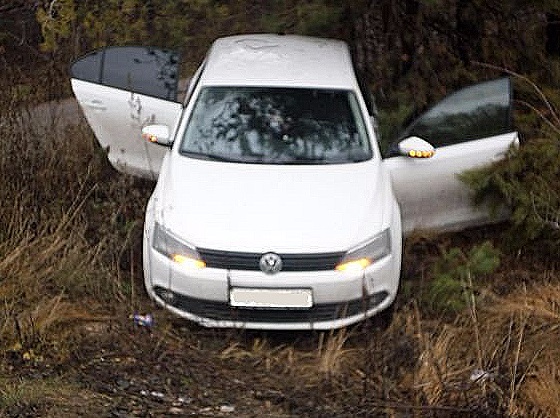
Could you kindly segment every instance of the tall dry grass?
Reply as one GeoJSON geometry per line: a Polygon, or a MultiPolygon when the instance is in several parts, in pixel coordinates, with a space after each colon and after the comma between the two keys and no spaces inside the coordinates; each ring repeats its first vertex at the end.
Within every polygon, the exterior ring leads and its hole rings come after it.
{"type": "Polygon", "coordinates": [[[472,315],[464,314],[454,323],[445,325],[434,334],[423,333],[423,349],[418,367],[416,386],[420,388],[429,404],[450,404],[478,405],[482,411],[492,411],[508,417],[551,417],[560,416],[560,402],[557,395],[560,388],[560,290],[559,284],[543,282],[529,287],[523,287],[507,296],[490,296],[478,309],[476,321],[472,315]],[[476,344],[475,335],[479,335],[480,343],[476,344]]]}
{"type": "Polygon", "coordinates": [[[116,174],[108,166],[102,153],[95,145],[92,135],[74,106],[66,104],[19,107],[7,103],[0,107],[0,207],[0,349],[36,350],[53,345],[53,341],[65,341],[60,337],[71,330],[70,324],[83,320],[111,316],[117,304],[106,304],[109,300],[131,303],[135,267],[138,263],[139,251],[134,254],[136,243],[132,236],[139,233],[145,196],[148,188],[132,187],[134,180],[116,174]],[[129,265],[133,275],[123,274],[122,264],[129,265]]]}

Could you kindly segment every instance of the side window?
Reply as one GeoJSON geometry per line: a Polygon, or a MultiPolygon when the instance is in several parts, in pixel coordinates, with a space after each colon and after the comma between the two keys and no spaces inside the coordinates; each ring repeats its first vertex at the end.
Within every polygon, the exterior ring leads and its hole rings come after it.
{"type": "Polygon", "coordinates": [[[494,136],[512,131],[511,110],[511,83],[509,78],[502,78],[496,80],[488,81],[464,88],[448,96],[413,122],[398,138],[402,139],[412,136],[417,136],[429,142],[435,147],[449,145],[494,136]]]}
{"type": "Polygon", "coordinates": [[[109,47],[89,54],[76,61],[71,67],[71,78],[87,81],[172,101],[177,101],[179,55],[173,51],[147,47],[109,47]]]}

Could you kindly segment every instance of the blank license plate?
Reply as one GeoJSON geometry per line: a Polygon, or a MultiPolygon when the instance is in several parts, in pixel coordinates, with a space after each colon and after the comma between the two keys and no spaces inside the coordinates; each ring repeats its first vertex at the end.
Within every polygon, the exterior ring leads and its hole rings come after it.
{"type": "Polygon", "coordinates": [[[309,308],[313,305],[312,297],[312,293],[311,289],[266,289],[244,288],[232,288],[230,291],[230,305],[238,307],[261,308],[309,308]]]}

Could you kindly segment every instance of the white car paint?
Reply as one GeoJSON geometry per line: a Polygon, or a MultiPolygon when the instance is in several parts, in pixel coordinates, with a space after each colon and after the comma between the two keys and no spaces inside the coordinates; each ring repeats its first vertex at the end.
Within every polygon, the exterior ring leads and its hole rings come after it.
{"type": "Polygon", "coordinates": [[[352,67],[351,57],[345,43],[340,41],[292,35],[288,36],[278,35],[241,35],[218,39],[214,42],[206,61],[206,67],[200,79],[200,84],[252,86],[288,86],[340,88],[357,87],[354,73],[347,70],[352,67]]]}
{"type": "Polygon", "coordinates": [[[373,233],[388,225],[384,212],[383,203],[386,198],[383,184],[389,181],[376,159],[359,164],[317,165],[288,165],[242,164],[198,160],[172,155],[172,161],[161,174],[163,178],[161,193],[170,204],[165,205],[161,213],[162,221],[181,237],[187,237],[202,248],[218,248],[231,251],[296,253],[305,248],[307,252],[345,251],[357,243],[366,240],[373,233]],[[332,228],[336,228],[337,233],[333,235],[332,228]]]}
{"type": "MultiPolygon", "coordinates": [[[[139,73],[135,66],[127,76],[127,66],[152,60],[153,49],[137,48],[143,59],[124,62],[111,70],[123,72],[128,85],[103,85],[102,69],[89,72],[88,61],[99,63],[97,52],[77,62],[72,81],[74,92],[101,145],[108,148],[109,159],[116,168],[130,174],[159,179],[147,206],[143,240],[144,278],[149,296],[172,312],[206,326],[275,329],[329,329],[345,326],[379,313],[392,304],[398,291],[402,250],[402,234],[417,228],[454,229],[489,221],[486,210],[471,207],[468,189],[455,177],[461,171],[494,161],[517,139],[517,133],[500,128],[499,134],[482,136],[475,140],[436,147],[433,158],[413,158],[401,154],[382,159],[375,131],[375,116],[369,112],[354,74],[348,49],[344,42],[296,36],[264,35],[241,35],[217,40],[191,81],[183,105],[166,97],[175,91],[166,89],[159,98],[127,89],[132,74],[139,73]],[[217,86],[346,90],[356,97],[357,109],[372,152],[371,157],[359,162],[303,165],[212,161],[191,156],[181,151],[183,135],[189,125],[194,106],[203,89],[217,86]],[[367,243],[369,263],[355,270],[334,269],[367,243]],[[280,254],[285,264],[277,274],[259,270],[259,258],[270,253],[280,254]],[[166,129],[151,124],[166,125],[175,141],[169,148],[141,140],[141,128],[155,140],[166,129]],[[167,252],[168,241],[181,247],[194,263],[183,264],[167,252]],[[309,258],[322,268],[306,268],[309,258]]],[[[437,117],[454,116],[453,100],[469,111],[479,110],[478,102],[491,104],[510,96],[501,90],[510,84],[493,83],[491,97],[485,98],[483,85],[466,92],[472,103],[465,103],[455,95],[443,112],[431,111],[437,117]]],[[[432,146],[422,140],[403,141],[412,152],[416,143],[427,157],[432,155],[432,146]]],[[[170,57],[161,70],[167,75],[176,71],[174,57],[165,51],[159,56],[170,57]]],[[[232,146],[220,144],[214,148],[223,156],[232,146]]],[[[271,116],[269,124],[277,123],[271,116]]]]}
{"type": "Polygon", "coordinates": [[[402,156],[385,159],[384,163],[390,172],[396,196],[401,206],[403,221],[403,229],[406,235],[416,229],[433,229],[451,231],[491,222],[493,218],[485,205],[477,206],[472,205],[472,193],[456,176],[460,173],[503,158],[505,152],[510,146],[518,144],[518,137],[516,131],[488,138],[438,148],[433,157],[428,159],[415,159],[402,156]]]}
{"type": "Polygon", "coordinates": [[[163,157],[168,149],[143,140],[139,134],[136,141],[129,142],[130,131],[140,132],[144,125],[157,123],[167,125],[174,129],[183,106],[179,103],[165,101],[141,94],[128,92],[105,86],[76,79],[72,79],[72,88],[86,117],[89,125],[96,127],[96,136],[101,146],[108,151],[108,157],[111,163],[119,170],[130,174],[156,180],[163,157]]]}

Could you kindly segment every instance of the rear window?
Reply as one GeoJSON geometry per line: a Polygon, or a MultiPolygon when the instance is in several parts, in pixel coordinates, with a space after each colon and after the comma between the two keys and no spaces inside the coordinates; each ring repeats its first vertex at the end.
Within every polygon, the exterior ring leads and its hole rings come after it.
{"type": "Polygon", "coordinates": [[[180,152],[189,157],[223,161],[266,164],[333,164],[365,161],[373,156],[361,113],[354,93],[350,91],[300,88],[221,87],[205,87],[199,94],[182,140],[180,152]]]}

